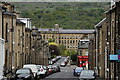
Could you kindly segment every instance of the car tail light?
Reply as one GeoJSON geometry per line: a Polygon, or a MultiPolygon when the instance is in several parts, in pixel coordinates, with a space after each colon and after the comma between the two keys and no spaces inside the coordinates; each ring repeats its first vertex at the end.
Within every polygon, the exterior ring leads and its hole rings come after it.
{"type": "Polygon", "coordinates": [[[49,71],[50,72],[52,72],[51,68],[49,71]]]}
{"type": "Polygon", "coordinates": [[[44,69],[39,70],[42,72],[43,70],[44,69]]]}

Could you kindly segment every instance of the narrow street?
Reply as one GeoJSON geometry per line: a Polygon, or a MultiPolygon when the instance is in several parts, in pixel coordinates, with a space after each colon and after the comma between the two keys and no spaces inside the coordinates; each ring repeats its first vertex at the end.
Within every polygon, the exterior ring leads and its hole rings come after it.
{"type": "Polygon", "coordinates": [[[0,80],[120,80],[120,0],[73,0],[71,3],[71,0],[52,0],[44,1],[36,0],[39,2],[37,3],[32,0],[33,2],[29,0],[18,3],[19,0],[0,0],[0,80]]]}
{"type": "MultiPolygon", "coordinates": [[[[75,77],[73,74],[73,70],[76,66],[75,65],[71,65],[68,63],[65,67],[61,67],[61,71],[48,76],[41,80],[78,80],[78,77],[75,77]]],[[[60,65],[60,64],[65,58],[66,57],[62,57],[60,60],[53,64],[54,65],[60,65]]]]}

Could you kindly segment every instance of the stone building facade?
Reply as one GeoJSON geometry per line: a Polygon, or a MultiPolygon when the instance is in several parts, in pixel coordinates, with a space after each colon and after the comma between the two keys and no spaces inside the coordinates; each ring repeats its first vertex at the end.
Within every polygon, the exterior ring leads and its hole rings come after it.
{"type": "Polygon", "coordinates": [[[83,29],[79,30],[75,29],[62,29],[58,28],[60,29],[39,29],[40,32],[41,30],[41,34],[43,38],[47,41],[49,41],[49,39],[54,39],[56,43],[60,45],[63,44],[64,44],[65,48],[69,50],[73,50],[77,51],[78,49],[78,42],[84,37],[82,36],[86,36],[87,39],[89,39],[89,38],[93,33],[95,30],[93,29],[83,29]]]}
{"type": "MultiPolygon", "coordinates": [[[[14,6],[8,3],[2,2],[0,2],[0,38],[4,39],[5,41],[5,61],[4,68],[5,76],[10,77],[12,72],[13,72],[17,69],[22,68],[23,65],[26,64],[35,64],[48,65],[48,58],[49,48],[48,43],[43,40],[41,36],[41,32],[36,29],[34,30],[30,25],[26,27],[26,22],[19,20],[23,18],[19,18],[18,16],[18,13],[14,11],[14,6]],[[32,34],[33,32],[36,33],[36,36],[33,36],[32,34]]],[[[25,18],[27,19],[31,20],[29,18],[25,18]]],[[[31,24],[30,22],[29,24],[31,24]]]]}
{"type": "Polygon", "coordinates": [[[119,47],[120,43],[119,45],[120,36],[119,38],[120,29],[119,31],[120,25],[120,16],[119,18],[120,12],[120,3],[119,1],[114,5],[105,13],[106,17],[95,26],[96,30],[95,38],[92,38],[90,39],[95,41],[95,43],[92,41],[91,41],[89,50],[92,55],[91,57],[95,57],[95,62],[93,58],[92,59],[94,65],[91,64],[89,68],[91,69],[95,69],[98,74],[100,78],[105,79],[113,80],[113,79],[115,80],[120,79],[120,68],[119,57],[118,60],[113,60],[110,58],[116,59],[110,56],[112,55],[112,56],[116,55],[120,55],[119,50],[120,49],[119,47]],[[93,53],[93,54],[91,53],[92,51],[93,53]]]}

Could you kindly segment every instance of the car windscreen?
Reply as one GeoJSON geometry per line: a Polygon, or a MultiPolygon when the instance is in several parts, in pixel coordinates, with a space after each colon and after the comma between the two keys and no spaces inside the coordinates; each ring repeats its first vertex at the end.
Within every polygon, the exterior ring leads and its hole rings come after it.
{"type": "Polygon", "coordinates": [[[94,73],[94,71],[90,70],[83,70],[81,73],[81,75],[93,75],[94,73]]]}
{"type": "Polygon", "coordinates": [[[45,66],[43,66],[43,69],[47,69],[47,67],[45,66]]]}
{"type": "Polygon", "coordinates": [[[76,70],[82,70],[84,69],[80,67],[76,67],[75,71],[76,70]]]}
{"type": "Polygon", "coordinates": [[[30,74],[30,70],[26,69],[19,69],[21,70],[17,70],[16,73],[17,74],[30,74]]]}
{"type": "Polygon", "coordinates": [[[41,65],[37,65],[37,68],[38,70],[42,68],[42,66],[41,65]]]}
{"type": "Polygon", "coordinates": [[[37,72],[38,70],[37,66],[24,66],[24,68],[29,68],[33,71],[31,72],[37,72]]]}
{"type": "Polygon", "coordinates": [[[49,68],[53,68],[50,64],[48,67],[49,68]]]}

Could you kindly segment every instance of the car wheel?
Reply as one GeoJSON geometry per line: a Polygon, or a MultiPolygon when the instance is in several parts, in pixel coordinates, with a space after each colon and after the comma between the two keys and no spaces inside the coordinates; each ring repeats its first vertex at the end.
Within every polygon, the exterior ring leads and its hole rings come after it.
{"type": "Polygon", "coordinates": [[[76,76],[75,73],[72,75],[76,76]]]}
{"type": "Polygon", "coordinates": [[[38,79],[41,77],[38,75],[37,78],[38,79]]]}

